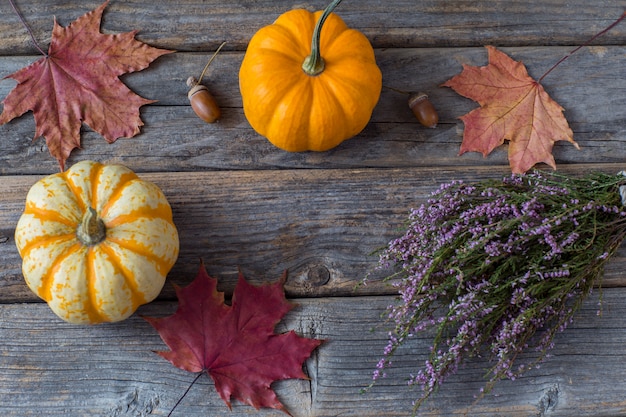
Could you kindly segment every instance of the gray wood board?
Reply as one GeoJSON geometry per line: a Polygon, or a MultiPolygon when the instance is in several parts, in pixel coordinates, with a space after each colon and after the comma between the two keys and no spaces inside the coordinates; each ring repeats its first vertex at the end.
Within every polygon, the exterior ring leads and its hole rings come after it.
{"type": "MultiPolygon", "coordinates": [[[[507,176],[508,166],[470,167],[471,180],[465,167],[374,169],[226,171],[187,173],[146,173],[141,176],[160,186],[171,203],[181,242],[179,259],[169,276],[169,281],[183,286],[195,277],[200,259],[204,260],[210,274],[221,278],[224,290],[230,292],[236,282],[238,267],[252,280],[267,281],[277,280],[286,269],[290,272],[286,287],[291,296],[315,297],[366,294],[382,294],[394,291],[381,281],[384,271],[374,271],[378,258],[372,253],[400,235],[410,209],[419,206],[443,183],[457,179],[472,181],[507,176]],[[373,274],[369,284],[355,291],[355,287],[367,274],[373,274]]],[[[0,182],[0,234],[4,239],[0,246],[0,302],[36,300],[26,286],[21,273],[21,262],[13,238],[15,227],[23,209],[28,188],[41,176],[4,176],[0,182]]],[[[626,250],[621,248],[607,267],[604,285],[625,286],[626,250]]],[[[594,170],[617,174],[621,164],[591,165],[565,165],[563,172],[579,174],[594,170]]],[[[161,297],[173,298],[171,287],[167,286],[161,297]]]]}
{"type": "MultiPolygon", "coordinates": [[[[82,149],[73,151],[66,165],[85,159],[121,162],[138,171],[187,171],[233,169],[335,168],[493,165],[507,163],[506,143],[486,158],[477,152],[458,156],[463,134],[463,123],[457,118],[479,106],[474,102],[460,96],[449,88],[438,86],[462,71],[462,64],[482,66],[487,64],[487,50],[482,48],[389,49],[377,51],[377,59],[383,73],[384,85],[408,91],[418,90],[427,92],[441,116],[437,129],[427,129],[419,124],[406,105],[406,96],[384,88],[368,125],[359,135],[326,152],[289,153],[276,148],[252,129],[243,114],[238,84],[238,70],[242,57],[242,53],[225,53],[214,61],[206,82],[222,108],[223,117],[218,123],[209,125],[197,118],[188,103],[185,81],[189,75],[199,75],[208,54],[179,53],[161,57],[149,69],[122,78],[136,93],[159,102],[142,107],[141,114],[145,125],[139,135],[110,144],[86,126],[82,133],[82,149]]],[[[623,64],[626,53],[625,46],[597,46],[583,49],[561,65],[542,82],[546,90],[565,110],[564,114],[570,124],[581,150],[566,142],[556,142],[553,152],[558,164],[583,162],[590,163],[621,162],[626,158],[626,83],[626,68],[623,64]]],[[[3,150],[0,156],[0,175],[48,173],[58,171],[58,164],[49,154],[42,138],[32,142],[35,130],[34,118],[30,112],[0,127],[3,150]]],[[[531,76],[538,78],[571,49],[564,47],[503,48],[514,59],[525,62],[531,76]]],[[[0,57],[0,75],[6,75],[34,61],[36,57],[0,57]]],[[[16,85],[12,79],[0,81],[0,97],[4,97],[16,85]]]]}
{"type": "MultiPolygon", "coordinates": [[[[60,322],[43,303],[0,305],[0,411],[3,416],[131,416],[166,415],[190,384],[194,375],[178,369],[151,351],[167,349],[154,329],[136,315],[121,323],[95,326],[75,326],[60,322]]],[[[481,378],[489,364],[485,359],[471,360],[420,409],[419,416],[475,416],[496,417],[559,416],[568,417],[625,415],[623,375],[626,362],[625,342],[626,289],[604,289],[600,318],[597,294],[591,296],[568,329],[557,336],[552,355],[541,367],[514,381],[500,381],[492,393],[475,403],[475,398],[484,382],[481,378]]],[[[375,365],[386,343],[386,328],[380,316],[393,297],[356,297],[294,300],[299,304],[277,327],[277,333],[292,329],[303,336],[327,339],[304,365],[311,380],[286,380],[273,385],[280,399],[294,416],[410,416],[412,398],[418,393],[406,387],[405,378],[426,359],[431,341],[428,334],[419,335],[397,353],[388,376],[363,395],[359,390],[368,385],[375,365]]],[[[280,416],[284,414],[268,410],[258,411],[234,401],[232,412],[221,402],[210,379],[202,377],[172,415],[242,416],[247,415],[280,416]]],[[[175,312],[175,302],[158,302],[140,309],[141,315],[162,316],[175,312]]],[[[536,353],[528,352],[520,360],[532,359],[536,353]]]]}
{"type": "MultiPolygon", "coordinates": [[[[621,0],[606,0],[592,4],[585,0],[516,1],[504,0],[477,1],[445,0],[379,2],[372,0],[361,0],[342,3],[336,10],[349,26],[361,30],[376,47],[476,46],[488,43],[502,45],[580,45],[617,19],[624,12],[621,0]]],[[[137,38],[154,46],[187,51],[214,49],[225,39],[229,49],[243,50],[254,33],[260,28],[271,23],[281,14],[293,8],[302,8],[312,11],[324,8],[328,2],[296,2],[281,0],[247,1],[243,0],[225,2],[218,0],[203,1],[185,0],[174,2],[137,0],[111,3],[104,12],[102,30],[107,33],[125,32],[138,29],[137,38]]],[[[101,4],[99,0],[67,4],[34,0],[26,0],[17,2],[40,44],[46,48],[50,40],[54,16],[63,27],[101,4]]],[[[0,54],[20,55],[36,52],[32,42],[7,1],[0,5],[0,34],[0,54]]],[[[624,44],[626,33],[623,25],[607,33],[600,42],[607,44],[624,44]]]]}

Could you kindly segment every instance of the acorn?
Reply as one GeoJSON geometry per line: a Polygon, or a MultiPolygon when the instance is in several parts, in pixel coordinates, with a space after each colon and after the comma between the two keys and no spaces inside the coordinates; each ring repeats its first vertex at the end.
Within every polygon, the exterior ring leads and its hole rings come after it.
{"type": "Polygon", "coordinates": [[[187,79],[186,84],[190,89],[188,92],[188,98],[192,108],[199,118],[208,123],[214,123],[221,117],[221,111],[215,99],[209,91],[208,88],[200,83],[206,71],[213,60],[225,44],[225,42],[223,42],[208,61],[198,79],[192,76],[187,79]]]}
{"type": "Polygon", "coordinates": [[[408,100],[408,105],[419,122],[423,125],[430,128],[436,128],[439,118],[436,110],[428,98],[428,95],[422,92],[418,92],[416,93],[410,93],[408,100]]]}
{"type": "Polygon", "coordinates": [[[192,76],[187,79],[187,84],[190,88],[188,95],[189,100],[192,108],[198,117],[208,123],[214,123],[221,117],[221,111],[215,99],[206,86],[199,84],[199,80],[192,76]]]}

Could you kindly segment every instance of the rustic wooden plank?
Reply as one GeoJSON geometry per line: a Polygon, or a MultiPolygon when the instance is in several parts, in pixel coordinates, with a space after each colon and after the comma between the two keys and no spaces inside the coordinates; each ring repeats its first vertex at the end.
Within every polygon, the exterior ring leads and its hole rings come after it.
{"type": "MultiPolygon", "coordinates": [[[[385,88],[369,124],[361,134],[328,152],[289,153],[276,148],[252,130],[242,112],[237,73],[242,57],[242,53],[224,53],[213,64],[207,82],[223,109],[223,118],[218,124],[208,125],[197,118],[188,105],[185,80],[189,75],[199,73],[208,54],[180,53],[162,57],[149,69],[123,78],[139,95],[160,101],[141,110],[145,125],[140,135],[109,144],[98,134],[85,127],[82,137],[82,150],[73,151],[68,164],[84,159],[111,160],[121,161],[143,171],[186,171],[214,169],[320,168],[400,167],[457,165],[462,166],[507,164],[506,145],[485,159],[477,152],[458,156],[464,126],[458,117],[476,107],[475,103],[439,85],[461,71],[461,64],[486,65],[487,57],[485,48],[377,49],[377,58],[384,75],[384,84],[398,89],[427,91],[440,114],[441,121],[437,129],[423,128],[413,117],[406,105],[406,97],[385,88]]],[[[626,85],[625,46],[585,48],[564,63],[543,82],[546,89],[564,108],[581,150],[576,150],[570,143],[556,143],[554,153],[558,164],[581,162],[593,163],[620,162],[626,159],[626,85]]],[[[49,155],[42,139],[31,142],[35,131],[33,115],[29,113],[0,127],[0,138],[3,148],[0,158],[0,175],[49,173],[58,170],[57,163],[49,155]]],[[[534,47],[530,48],[504,48],[514,59],[524,61],[536,79],[570,49],[563,47],[534,47]]],[[[0,75],[8,74],[33,61],[36,57],[0,57],[0,75]]],[[[4,97],[16,84],[11,80],[0,81],[0,97],[4,97]]]]}
{"type": "MultiPolygon", "coordinates": [[[[0,305],[0,410],[3,416],[31,416],[92,415],[115,416],[166,415],[191,382],[193,375],[177,369],[151,351],[167,349],[154,330],[136,315],[121,323],[88,327],[73,326],[56,319],[44,304],[0,305]]],[[[515,381],[501,381],[490,395],[475,404],[475,396],[484,382],[481,378],[488,364],[483,360],[473,360],[447,381],[420,411],[420,416],[498,416],[517,417],[539,415],[577,417],[607,415],[623,415],[625,409],[623,376],[626,371],[626,306],[623,302],[626,288],[604,290],[602,316],[598,318],[597,294],[587,301],[568,329],[557,337],[552,355],[540,368],[515,381]]],[[[368,384],[376,362],[386,343],[386,331],[379,316],[393,299],[389,297],[358,297],[296,300],[299,304],[276,329],[280,332],[291,329],[304,336],[327,339],[304,366],[312,381],[296,380],[282,381],[273,385],[278,395],[294,416],[408,416],[414,394],[407,388],[404,380],[426,357],[430,343],[428,335],[419,336],[398,351],[387,377],[362,396],[358,391],[368,384]]],[[[202,377],[173,415],[188,416],[240,416],[249,415],[278,416],[283,414],[270,411],[257,412],[235,401],[232,412],[222,403],[209,380],[202,377]]],[[[141,308],[140,313],[150,316],[161,316],[173,313],[176,304],[160,302],[141,308]]],[[[520,359],[532,358],[534,354],[529,352],[520,359]]]]}
{"type": "MultiPolygon", "coordinates": [[[[573,45],[582,43],[618,18],[623,12],[623,2],[619,0],[606,0],[600,5],[583,0],[537,0],[512,2],[508,0],[473,1],[455,0],[430,0],[426,1],[400,0],[382,3],[374,0],[343,2],[337,11],[349,26],[359,29],[378,47],[404,46],[409,47],[438,46],[474,46],[490,43],[501,45],[573,45]]],[[[285,0],[241,1],[225,2],[218,0],[201,1],[183,0],[174,3],[134,0],[122,2],[113,2],[108,6],[103,19],[103,31],[108,32],[123,32],[135,29],[139,31],[137,38],[154,46],[186,51],[214,49],[224,40],[229,42],[229,49],[244,50],[251,36],[261,27],[271,23],[283,12],[296,7],[314,10],[323,8],[328,1],[295,3],[285,0]]],[[[30,0],[19,0],[18,5],[42,46],[49,43],[54,15],[63,26],[101,4],[99,0],[76,3],[30,0]]],[[[4,2],[0,6],[0,34],[0,55],[18,55],[36,52],[26,32],[8,3],[4,2]]],[[[623,44],[626,39],[626,31],[623,25],[607,33],[600,42],[607,44],[623,44]]]]}
{"type": "MultiPolygon", "coordinates": [[[[375,271],[367,287],[353,288],[377,263],[372,251],[398,235],[409,208],[419,205],[441,183],[455,178],[470,181],[507,175],[506,146],[484,159],[476,153],[457,157],[463,126],[457,118],[477,105],[438,85],[461,70],[461,64],[485,65],[484,44],[494,44],[527,65],[535,79],[566,53],[615,20],[624,10],[623,0],[606,0],[601,5],[583,0],[510,1],[412,0],[343,2],[337,12],[372,41],[387,87],[427,91],[442,115],[437,130],[421,129],[406,107],[404,97],[385,89],[368,127],[357,137],[328,152],[291,154],[278,150],[253,132],[242,113],[237,74],[248,41],[254,32],[291,7],[322,8],[325,2],[182,0],[176,2],[112,1],[103,18],[104,33],[138,30],[137,38],[155,46],[183,51],[160,58],[146,70],[122,78],[135,92],[160,102],[141,109],[146,124],[140,136],[111,145],[85,127],[82,150],[75,151],[68,163],[88,159],[126,164],[162,187],[171,202],[182,243],[180,257],[158,302],[139,308],[142,315],[163,316],[177,308],[171,284],[186,285],[194,278],[201,257],[211,274],[220,278],[220,289],[231,294],[239,267],[254,283],[275,280],[288,268],[287,294],[300,304],[279,326],[279,331],[293,329],[303,335],[328,339],[304,366],[311,381],[291,380],[274,384],[280,398],[295,416],[409,416],[412,397],[403,380],[426,355],[431,341],[423,334],[399,351],[388,377],[363,396],[357,393],[367,383],[387,339],[380,315],[393,299],[393,290],[381,282],[382,273],[375,271]],[[204,79],[223,109],[224,119],[215,125],[204,125],[187,106],[185,79],[198,74],[213,50],[224,40],[229,42],[204,79]]],[[[0,416],[81,415],[126,416],[166,415],[194,378],[151,352],[165,348],[155,331],[137,315],[121,323],[86,328],[60,322],[25,286],[13,234],[28,188],[42,175],[59,170],[41,139],[30,143],[35,130],[31,114],[0,127],[0,312],[0,416]]],[[[487,364],[481,360],[469,362],[421,411],[423,416],[626,416],[624,373],[626,332],[626,248],[621,248],[605,272],[602,317],[598,317],[598,295],[587,301],[567,332],[558,336],[553,356],[543,367],[518,380],[505,382],[480,402],[472,406],[487,364]]],[[[564,108],[582,151],[560,142],[554,149],[560,171],[578,173],[596,169],[611,173],[623,169],[626,116],[626,27],[624,23],[573,56],[542,82],[548,91],[564,108]]],[[[2,77],[40,58],[8,2],[0,2],[0,100],[16,85],[2,77]]],[[[53,15],[64,26],[102,2],[16,1],[43,46],[49,43],[53,15]]],[[[223,405],[207,378],[201,378],[174,415],[197,416],[285,415],[235,404],[232,413],[223,405]]]]}
{"type": "MultiPolygon", "coordinates": [[[[507,175],[507,166],[471,167],[469,179],[465,167],[346,170],[285,170],[184,173],[154,173],[141,175],[161,186],[172,205],[181,241],[180,257],[169,276],[170,282],[180,285],[190,282],[196,274],[200,258],[204,259],[210,273],[221,278],[224,290],[230,293],[236,282],[238,267],[253,280],[275,280],[288,269],[287,291],[290,295],[309,297],[393,293],[393,289],[380,281],[382,274],[374,271],[377,259],[373,253],[399,234],[410,208],[418,206],[442,183],[455,179],[474,181],[507,175]],[[368,274],[373,274],[369,284],[355,292],[355,286],[368,274]]],[[[13,240],[15,226],[23,209],[26,192],[39,176],[7,176],[0,178],[0,236],[4,241],[0,246],[0,302],[10,302],[35,300],[23,281],[20,269],[21,262],[13,240]]],[[[626,248],[620,250],[606,272],[604,286],[626,286],[626,248]]],[[[582,173],[593,169],[617,173],[619,164],[565,166],[563,172],[582,173]]],[[[166,285],[162,298],[173,298],[172,286],[166,285]]]]}

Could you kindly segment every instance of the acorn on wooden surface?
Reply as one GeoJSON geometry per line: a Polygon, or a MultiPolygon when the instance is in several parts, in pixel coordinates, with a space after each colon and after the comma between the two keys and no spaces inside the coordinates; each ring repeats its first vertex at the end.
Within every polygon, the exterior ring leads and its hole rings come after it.
{"type": "Polygon", "coordinates": [[[209,92],[208,88],[200,83],[206,71],[213,60],[225,44],[224,41],[215,52],[207,63],[198,79],[192,76],[187,79],[186,83],[189,88],[188,97],[192,108],[198,117],[208,123],[214,123],[221,117],[221,110],[212,94],[209,92]]]}
{"type": "Polygon", "coordinates": [[[189,100],[192,108],[198,117],[208,123],[214,123],[221,117],[221,111],[215,99],[206,86],[199,84],[199,80],[192,76],[187,79],[187,84],[190,88],[188,95],[189,100]]]}
{"type": "Polygon", "coordinates": [[[419,122],[423,125],[430,128],[436,128],[439,118],[436,110],[428,98],[428,95],[422,92],[418,92],[416,93],[410,93],[408,100],[408,105],[419,122]]]}

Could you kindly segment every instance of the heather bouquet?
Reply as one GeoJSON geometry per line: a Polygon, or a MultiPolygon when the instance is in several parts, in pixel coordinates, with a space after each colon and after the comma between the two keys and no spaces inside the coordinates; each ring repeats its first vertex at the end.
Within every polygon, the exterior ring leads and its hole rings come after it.
{"type": "Polygon", "coordinates": [[[442,185],[425,204],[411,212],[405,235],[389,243],[380,256],[380,267],[397,269],[389,279],[400,293],[399,300],[387,309],[388,318],[394,329],[389,334],[389,341],[374,373],[374,381],[383,376],[396,349],[420,332],[430,331],[433,336],[429,358],[410,376],[409,384],[422,388],[415,402],[415,410],[468,358],[480,356],[490,359],[484,391],[488,392],[499,379],[512,379],[537,365],[552,347],[554,336],[569,324],[578,308],[594,286],[599,286],[604,265],[626,237],[626,211],[620,191],[626,195],[626,176],[594,173],[579,178],[537,171],[527,174],[469,184],[457,181],[442,185]],[[533,358],[522,362],[519,355],[526,350],[537,350],[538,354],[523,356],[533,358]]]}

